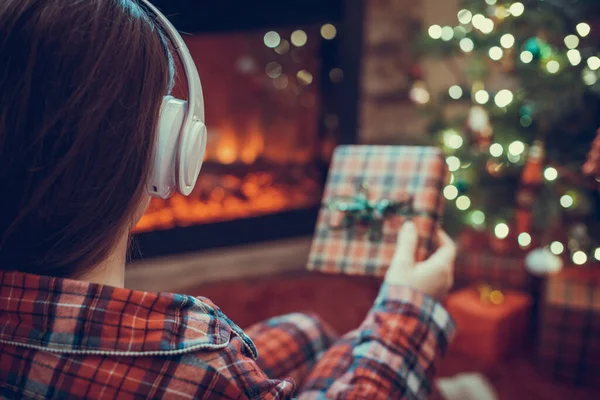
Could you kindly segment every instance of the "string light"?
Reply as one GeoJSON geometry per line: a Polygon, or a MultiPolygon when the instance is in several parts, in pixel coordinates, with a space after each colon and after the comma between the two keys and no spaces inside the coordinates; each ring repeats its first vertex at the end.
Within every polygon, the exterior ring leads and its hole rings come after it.
{"type": "Polygon", "coordinates": [[[335,26],[333,24],[327,23],[329,24],[324,24],[321,28],[320,32],[322,37],[327,40],[331,40],[335,38],[337,34],[337,30],[335,26]]]}
{"type": "Polygon", "coordinates": [[[464,38],[460,40],[459,45],[462,51],[466,53],[472,52],[474,48],[474,42],[469,38],[464,38]]]}
{"type": "Polygon", "coordinates": [[[483,225],[485,222],[485,215],[482,211],[478,210],[474,210],[470,215],[471,222],[476,225],[483,225]]]}
{"type": "Polygon", "coordinates": [[[523,232],[519,234],[518,238],[518,242],[520,246],[524,248],[529,246],[531,244],[532,240],[531,236],[529,233],[523,232]]]}
{"type": "Polygon", "coordinates": [[[472,17],[472,25],[477,29],[481,29],[481,28],[485,22],[486,18],[484,15],[480,14],[477,14],[472,17]]]}
{"type": "Polygon", "coordinates": [[[266,65],[265,69],[266,75],[273,79],[278,78],[282,73],[282,66],[279,64],[275,62],[271,62],[266,65]]]}
{"type": "Polygon", "coordinates": [[[480,90],[475,93],[475,98],[476,102],[483,105],[484,104],[485,104],[489,101],[490,97],[489,93],[487,91],[483,90],[480,90]]]}
{"type": "Polygon", "coordinates": [[[563,208],[569,208],[574,204],[574,200],[573,197],[567,194],[564,194],[560,199],[560,203],[563,208]]]}
{"type": "Polygon", "coordinates": [[[506,17],[510,15],[509,11],[504,7],[502,6],[497,6],[494,13],[497,19],[502,20],[506,18],[506,17]]]}
{"type": "Polygon", "coordinates": [[[302,30],[295,30],[291,35],[291,41],[293,45],[297,47],[301,47],[305,45],[307,42],[307,33],[302,30]]]}
{"type": "Polygon", "coordinates": [[[282,55],[288,52],[290,48],[290,44],[287,40],[283,39],[282,39],[279,45],[274,49],[276,53],[282,55]]]}
{"type": "Polygon", "coordinates": [[[467,33],[467,31],[464,27],[460,26],[458,26],[454,28],[454,37],[458,39],[461,39],[465,37],[467,33]]]}
{"type": "Polygon", "coordinates": [[[458,194],[458,190],[455,186],[451,185],[449,185],[445,187],[443,191],[444,197],[448,200],[453,200],[457,198],[458,194]]]}
{"type": "Polygon", "coordinates": [[[530,53],[532,52],[525,50],[527,51],[523,51],[520,55],[520,59],[523,63],[527,64],[533,61],[533,53],[530,53]]]}
{"type": "Polygon", "coordinates": [[[411,89],[409,95],[412,100],[416,103],[422,105],[428,103],[430,99],[430,94],[426,88],[424,82],[416,82],[411,89]]]}
{"type": "Polygon", "coordinates": [[[513,154],[514,155],[521,155],[525,150],[525,146],[523,142],[519,141],[514,141],[509,145],[508,149],[509,153],[513,154]]]}
{"type": "Polygon", "coordinates": [[[429,27],[428,32],[429,36],[433,39],[440,39],[442,36],[442,27],[438,25],[433,25],[429,27]]]}
{"type": "Polygon", "coordinates": [[[594,252],[594,256],[596,260],[600,261],[600,247],[599,247],[597,248],[596,248],[594,252]]]}
{"type": "Polygon", "coordinates": [[[313,82],[313,77],[311,73],[310,72],[305,70],[302,70],[297,73],[297,81],[303,85],[308,85],[313,82]]]}
{"type": "Polygon", "coordinates": [[[508,237],[510,230],[507,224],[505,223],[499,223],[495,226],[494,230],[495,236],[500,239],[504,239],[508,237]]]}
{"type": "Polygon", "coordinates": [[[508,33],[506,34],[505,34],[501,37],[500,42],[501,46],[507,49],[508,49],[514,46],[515,42],[515,38],[512,34],[508,33]]]}
{"type": "Polygon", "coordinates": [[[493,143],[489,148],[489,151],[491,155],[495,157],[499,157],[503,154],[504,150],[501,144],[497,143],[493,143]]]}
{"type": "Polygon", "coordinates": [[[284,89],[288,86],[289,80],[289,79],[286,75],[282,75],[272,81],[275,88],[280,90],[284,89]]]}
{"type": "Polygon", "coordinates": [[[443,137],[444,142],[447,147],[454,149],[459,149],[463,144],[463,138],[456,131],[449,129],[444,132],[443,137]]]}
{"type": "Polygon", "coordinates": [[[452,99],[457,100],[461,98],[463,94],[463,90],[460,86],[456,85],[454,85],[450,87],[448,91],[449,95],[452,99]]]}
{"type": "Polygon", "coordinates": [[[457,156],[451,156],[446,159],[446,161],[450,171],[452,172],[457,171],[460,167],[461,163],[457,156]]]}
{"type": "Polygon", "coordinates": [[[496,105],[501,108],[506,107],[511,104],[514,98],[514,97],[513,93],[509,90],[505,89],[499,91],[496,95],[494,100],[496,105]]]}
{"type": "Polygon", "coordinates": [[[560,69],[560,65],[558,61],[554,60],[550,60],[546,65],[546,68],[549,73],[553,74],[557,73],[560,69]]]}
{"type": "Polygon", "coordinates": [[[587,64],[590,69],[590,70],[595,71],[599,69],[600,67],[600,58],[596,56],[593,56],[589,58],[588,57],[587,64]]]}
{"type": "Polygon", "coordinates": [[[275,48],[280,44],[281,40],[280,36],[277,32],[273,31],[270,31],[265,34],[263,39],[265,46],[269,47],[270,48],[275,48]]]}
{"type": "Polygon", "coordinates": [[[551,181],[553,181],[557,179],[558,177],[558,172],[555,168],[551,167],[547,167],[544,172],[544,176],[546,180],[551,181]]]}
{"type": "Polygon", "coordinates": [[[497,2],[497,0],[486,0],[486,3],[489,5],[495,5],[497,2]]]}
{"type": "Polygon", "coordinates": [[[570,63],[574,66],[576,66],[580,64],[582,60],[581,53],[576,49],[572,49],[567,52],[567,59],[568,57],[570,63]]]}
{"type": "Polygon", "coordinates": [[[516,2],[511,5],[509,9],[510,13],[514,16],[517,17],[521,16],[524,12],[525,10],[525,6],[520,2],[516,2]]]}
{"type": "Polygon", "coordinates": [[[492,60],[497,61],[501,59],[503,57],[504,53],[502,49],[498,46],[494,46],[490,48],[489,52],[489,56],[492,60]]]}
{"type": "Polygon", "coordinates": [[[459,22],[463,24],[467,24],[471,22],[473,16],[472,12],[466,9],[463,9],[459,11],[457,15],[458,19],[459,22]]]}
{"type": "Polygon", "coordinates": [[[582,78],[585,84],[589,86],[593,85],[597,82],[598,78],[596,73],[588,68],[585,68],[582,73],[582,78]]]}
{"type": "Polygon", "coordinates": [[[573,34],[572,34],[565,37],[564,42],[567,48],[569,49],[573,49],[577,48],[580,42],[579,37],[573,34]]]}
{"type": "Polygon", "coordinates": [[[507,156],[508,161],[514,163],[516,163],[520,161],[521,157],[520,155],[515,155],[511,153],[508,153],[507,156]]]}
{"type": "Polygon", "coordinates": [[[448,26],[444,26],[442,29],[441,39],[444,41],[450,41],[454,36],[454,31],[452,27],[448,26]]]}
{"type": "Polygon", "coordinates": [[[557,241],[553,241],[550,246],[550,250],[553,254],[558,255],[562,254],[564,250],[564,246],[561,242],[557,241]]]}
{"type": "Polygon", "coordinates": [[[591,29],[590,25],[584,22],[577,24],[576,29],[577,33],[582,37],[585,37],[589,35],[591,31],[591,29]]]}
{"type": "Polygon", "coordinates": [[[344,73],[342,69],[338,68],[334,68],[330,71],[329,76],[332,82],[337,83],[338,83],[342,82],[344,77],[344,73]]]}
{"type": "Polygon", "coordinates": [[[479,29],[482,33],[487,34],[491,33],[494,29],[494,23],[492,19],[486,18],[482,23],[479,29]]]}
{"type": "Polygon", "coordinates": [[[468,209],[471,205],[471,201],[468,196],[463,195],[459,197],[458,197],[456,201],[456,205],[458,209],[464,211],[468,209]]]}
{"type": "Polygon", "coordinates": [[[530,116],[526,115],[520,118],[520,124],[524,127],[530,127],[533,122],[532,118],[530,116]]]}
{"type": "Polygon", "coordinates": [[[572,258],[573,262],[577,265],[582,265],[586,263],[587,261],[587,257],[586,253],[580,250],[573,253],[572,258]]]}

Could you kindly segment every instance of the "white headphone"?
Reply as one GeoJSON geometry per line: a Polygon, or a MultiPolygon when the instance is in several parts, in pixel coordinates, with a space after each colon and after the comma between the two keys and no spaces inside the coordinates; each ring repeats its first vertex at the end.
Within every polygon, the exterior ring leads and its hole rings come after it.
{"type": "Polygon", "coordinates": [[[147,191],[151,196],[166,199],[176,191],[187,197],[192,191],[196,183],[203,161],[207,140],[207,131],[204,121],[204,104],[202,88],[199,75],[197,69],[186,45],[177,30],[159,10],[147,0],[140,0],[144,5],[155,17],[167,35],[178,55],[182,63],[188,86],[188,100],[186,101],[169,96],[164,97],[161,109],[151,171],[148,178],[147,191]]]}

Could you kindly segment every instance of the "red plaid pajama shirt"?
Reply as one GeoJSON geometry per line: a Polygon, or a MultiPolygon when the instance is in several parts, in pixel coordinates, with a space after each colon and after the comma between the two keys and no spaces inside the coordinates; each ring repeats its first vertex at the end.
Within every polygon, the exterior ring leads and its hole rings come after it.
{"type": "Polygon", "coordinates": [[[72,280],[52,278],[14,272],[0,272],[0,398],[73,399],[81,398],[140,399],[154,398],[175,399],[195,398],[204,399],[378,399],[424,399],[430,391],[435,357],[446,349],[454,325],[440,304],[422,294],[403,287],[384,285],[373,307],[361,327],[339,339],[323,322],[311,315],[295,314],[272,319],[249,329],[249,336],[230,320],[210,300],[183,295],[135,291],[72,280]]]}

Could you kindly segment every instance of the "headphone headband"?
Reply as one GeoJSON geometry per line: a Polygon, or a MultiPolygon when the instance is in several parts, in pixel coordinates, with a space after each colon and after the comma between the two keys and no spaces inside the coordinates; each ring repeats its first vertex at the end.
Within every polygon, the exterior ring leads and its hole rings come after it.
{"type": "Polygon", "coordinates": [[[180,34],[164,14],[163,14],[148,0],[140,0],[150,12],[154,15],[166,34],[173,47],[176,51],[182,63],[188,86],[188,99],[189,111],[188,116],[194,115],[199,117],[203,122],[204,118],[203,97],[201,84],[196,66],[188,49],[180,34]]]}
{"type": "Polygon", "coordinates": [[[181,61],[186,78],[188,91],[188,98],[186,102],[166,96],[162,106],[159,131],[158,145],[155,156],[156,160],[149,187],[149,192],[155,196],[165,198],[172,194],[172,186],[176,186],[179,192],[184,195],[189,195],[194,188],[203,159],[206,143],[206,128],[204,124],[204,105],[202,88],[199,75],[196,66],[188,49],[180,34],[167,18],[148,0],[138,0],[149,13],[153,15],[171,43],[181,61]]]}

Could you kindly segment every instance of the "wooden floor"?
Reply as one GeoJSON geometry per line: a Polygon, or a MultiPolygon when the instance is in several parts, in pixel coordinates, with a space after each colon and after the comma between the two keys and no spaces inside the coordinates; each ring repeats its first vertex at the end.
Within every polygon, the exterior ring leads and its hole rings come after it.
{"type": "MultiPolygon", "coordinates": [[[[208,297],[216,303],[230,318],[243,327],[276,315],[297,311],[308,311],[318,313],[339,332],[346,332],[359,324],[370,307],[378,291],[379,282],[372,279],[329,276],[306,272],[304,266],[311,240],[304,238],[284,242],[272,243],[259,247],[248,246],[196,255],[138,263],[129,269],[127,279],[128,285],[135,289],[171,291],[208,297]]],[[[600,399],[600,390],[578,388],[560,384],[538,373],[531,362],[531,357],[524,353],[514,358],[493,366],[485,366],[451,351],[447,358],[440,365],[438,376],[452,376],[461,372],[482,372],[487,376],[502,400],[585,400],[600,399]]]]}

